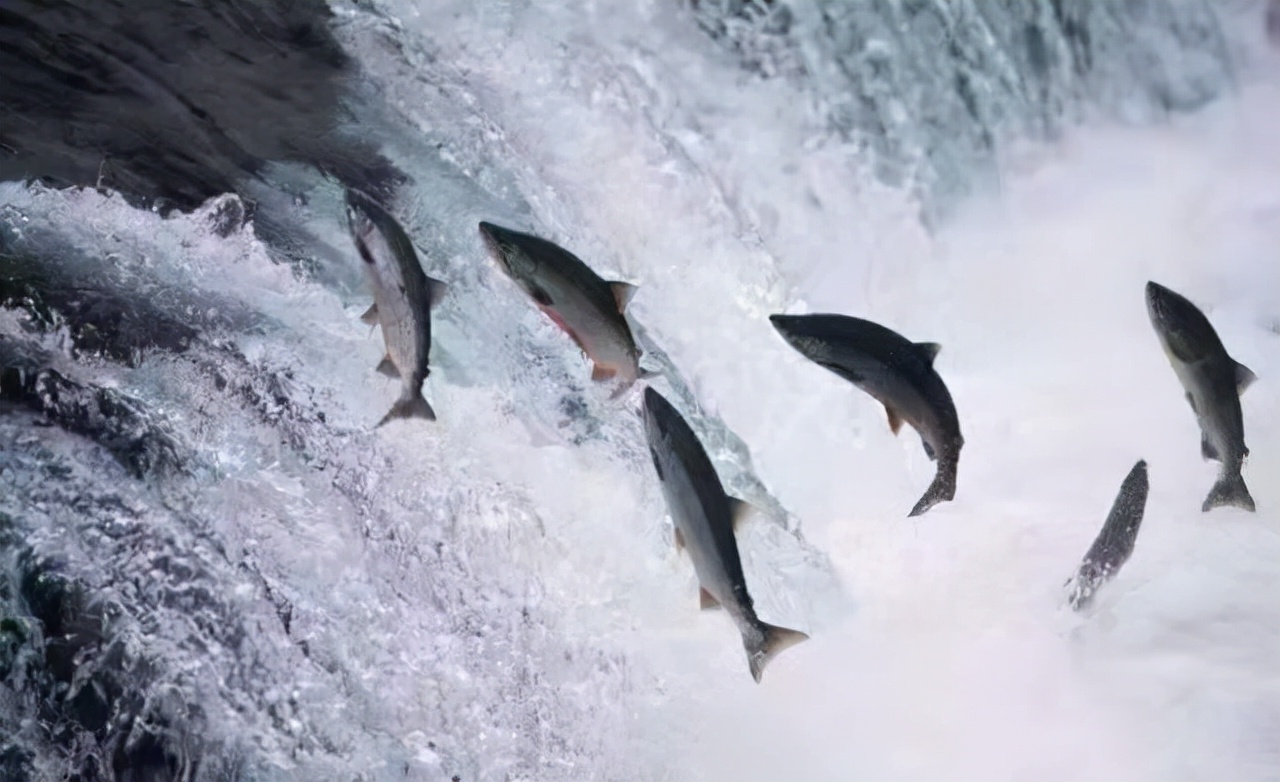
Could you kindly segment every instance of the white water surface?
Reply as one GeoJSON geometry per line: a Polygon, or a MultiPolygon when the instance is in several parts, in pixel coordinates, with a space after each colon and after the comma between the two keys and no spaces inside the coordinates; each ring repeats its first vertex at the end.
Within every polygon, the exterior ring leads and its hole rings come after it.
{"type": "MultiPolygon", "coordinates": [[[[708,55],[700,32],[644,2],[614,13],[458,2],[427,12],[409,0],[381,4],[393,17],[340,8],[339,30],[389,117],[366,119],[413,181],[394,208],[422,250],[424,269],[452,286],[438,314],[428,395],[440,419],[372,429],[399,389],[374,372],[383,345],[358,319],[367,305],[334,190],[322,190],[301,213],[332,252],[314,280],[274,264],[248,229],[222,241],[199,214],[163,220],[93,192],[5,186],[6,201],[89,249],[111,243],[111,264],[238,303],[265,318],[259,327],[226,336],[256,366],[293,372],[288,391],[327,414],[307,463],[175,357],[156,355],[131,371],[87,363],[79,377],[125,390],[164,412],[203,462],[197,501],[231,560],[249,562],[294,603],[291,637],[264,632],[262,664],[291,691],[283,734],[229,712],[210,728],[266,751],[273,779],[363,778],[954,780],[1274,779],[1280,776],[1280,334],[1280,84],[1267,54],[1255,49],[1236,93],[1193,115],[1135,129],[1093,121],[1052,143],[1020,145],[1002,160],[999,190],[974,197],[931,234],[907,196],[872,182],[857,148],[825,136],[811,101],[783,82],[748,78],[728,55],[708,55]],[[638,392],[611,403],[577,349],[496,269],[474,229],[482,218],[536,232],[575,251],[603,275],[641,285],[628,314],[679,372],[656,387],[684,386],[750,448],[750,466],[728,446],[711,448],[739,490],[753,473],[802,535],[761,517],[738,538],[761,618],[812,634],[752,682],[736,629],[722,613],[699,611],[691,564],[676,553],[638,418],[638,392]],[[954,395],[965,439],[956,500],[908,520],[934,469],[911,431],[892,436],[880,406],[836,376],[800,357],[771,329],[768,313],[845,311],[943,346],[936,365],[954,395]],[[1242,398],[1250,457],[1244,473],[1259,510],[1199,512],[1217,467],[1201,460],[1195,421],[1146,317],[1142,286],[1153,278],[1204,308],[1232,355],[1260,377],[1242,398]],[[1125,474],[1140,457],[1150,464],[1151,492],[1135,555],[1083,616],[1063,609],[1063,585],[1096,535],[1125,474]]],[[[193,657],[192,676],[215,680],[219,670],[193,657]]]]}
{"type": "MultiPolygon", "coordinates": [[[[698,739],[688,761],[709,779],[1275,779],[1280,773],[1280,676],[1280,492],[1279,384],[1259,381],[1242,398],[1251,457],[1246,470],[1259,510],[1199,512],[1218,465],[1201,461],[1196,423],[1146,317],[1142,286],[1151,278],[1186,294],[1205,309],[1232,355],[1264,378],[1280,378],[1280,134],[1280,92],[1273,81],[1248,82],[1238,95],[1165,129],[1090,127],[1008,162],[1001,192],[975,201],[934,238],[889,239],[873,254],[789,278],[798,290],[787,311],[837,311],[876,319],[915,339],[944,345],[936,365],[953,392],[966,439],[957,498],[914,520],[903,516],[932,473],[916,437],[891,435],[880,406],[832,374],[773,346],[766,328],[752,329],[750,349],[727,354],[714,386],[730,424],[751,444],[757,466],[783,502],[805,520],[805,534],[832,558],[858,609],[779,660],[760,689],[742,685],[668,708],[698,739]],[[1139,457],[1149,461],[1152,491],[1133,558],[1082,618],[1061,608],[1061,586],[1097,533],[1125,473],[1139,457]]],[[[804,233],[822,235],[823,218],[813,213],[804,233]]],[[[694,307],[671,319],[701,317],[694,307]]],[[[833,240],[822,255],[841,253],[833,240]]]]}
{"type": "MultiPolygon", "coordinates": [[[[751,682],[728,618],[698,613],[688,563],[661,548],[608,543],[608,558],[633,551],[649,576],[628,583],[626,603],[638,617],[621,642],[662,683],[631,722],[633,749],[676,779],[1262,779],[1280,776],[1280,681],[1274,663],[1280,650],[1280,438],[1276,412],[1280,391],[1280,133],[1280,93],[1265,55],[1251,66],[1237,94],[1165,126],[1129,128],[1093,123],[1047,145],[1023,146],[1004,160],[1000,191],[976,198],[934,236],[920,228],[903,197],[867,182],[850,150],[812,140],[803,102],[775,84],[746,83],[683,55],[655,16],[611,28],[608,14],[563,18],[555,36],[506,36],[529,18],[515,12],[463,30],[455,46],[438,39],[546,189],[534,205],[539,230],[643,287],[631,310],[713,409],[749,444],[757,472],[832,564],[852,606],[806,601],[803,571],[762,589],[757,539],[748,530],[739,541],[765,619],[812,632],[813,640],[779,656],[760,687],[751,682]],[[875,319],[918,341],[941,342],[938,368],[953,391],[966,439],[957,499],[913,520],[905,516],[933,473],[914,434],[891,435],[879,405],[782,344],[764,317],[771,312],[837,311],[875,319]],[[1232,354],[1262,378],[1242,397],[1251,457],[1245,473],[1260,510],[1199,512],[1217,468],[1200,458],[1196,424],[1147,319],[1142,288],[1149,278],[1182,292],[1206,310],[1232,354]],[[1141,457],[1150,463],[1152,489],[1135,555],[1083,618],[1062,609],[1062,586],[1096,535],[1126,471],[1141,457]]],[[[606,516],[610,540],[663,514],[646,469],[610,477],[580,456],[574,463],[592,477],[555,491],[580,514],[606,516]]],[[[518,457],[527,484],[553,481],[541,457],[518,457]]],[[[584,542],[575,555],[599,562],[584,542]]]]}

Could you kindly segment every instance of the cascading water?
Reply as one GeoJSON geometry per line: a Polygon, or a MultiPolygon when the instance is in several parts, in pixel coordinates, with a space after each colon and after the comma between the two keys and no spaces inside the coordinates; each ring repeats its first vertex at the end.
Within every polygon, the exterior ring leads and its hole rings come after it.
{"type": "Polygon", "coordinates": [[[1199,778],[1271,778],[1280,765],[1271,737],[1280,718],[1273,489],[1280,449],[1275,410],[1277,277],[1266,256],[1280,234],[1280,153],[1265,109],[1276,97],[1260,2],[1222,8],[1199,2],[564,3],[459,2],[193,3],[140,15],[124,0],[0,3],[0,178],[0,262],[0,779],[124,780],[1199,778]],[[759,508],[738,539],[760,617],[811,634],[753,683],[736,632],[722,614],[701,613],[689,560],[676,552],[638,414],[638,392],[611,401],[579,351],[492,262],[475,228],[481,219],[536,233],[572,250],[603,276],[640,286],[629,313],[655,385],[687,415],[731,492],[759,508]],[[809,309],[857,313],[943,347],[937,366],[953,391],[966,439],[956,501],[906,519],[933,471],[909,429],[895,441],[875,403],[783,344],[766,316],[809,309]],[[1142,310],[1142,282],[1154,276],[1203,303],[1232,352],[1261,378],[1243,399],[1257,514],[1198,511],[1212,474],[1199,460],[1194,423],[1142,310]],[[370,301],[342,214],[343,184],[382,197],[418,245],[425,272],[450,284],[435,317],[429,397],[440,419],[374,427],[399,390],[374,370],[384,346],[359,318],[370,301]],[[1142,456],[1152,465],[1151,503],[1134,558],[1085,617],[1063,612],[1061,585],[1084,553],[1129,465],[1142,456]]]}

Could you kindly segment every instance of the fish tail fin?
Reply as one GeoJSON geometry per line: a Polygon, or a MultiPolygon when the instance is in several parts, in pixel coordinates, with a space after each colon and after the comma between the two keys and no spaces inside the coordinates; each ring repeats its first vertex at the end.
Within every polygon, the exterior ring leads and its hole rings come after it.
{"type": "Polygon", "coordinates": [[[779,653],[808,639],[808,635],[802,632],[759,622],[758,627],[759,633],[746,644],[749,664],[752,676],[758,684],[761,680],[764,668],[779,653]]]}
{"type": "Polygon", "coordinates": [[[375,428],[380,427],[394,419],[404,419],[419,418],[431,421],[436,420],[436,415],[428,402],[419,393],[411,397],[399,399],[378,424],[375,428]]]}
{"type": "Polygon", "coordinates": [[[955,495],[957,482],[957,465],[952,461],[950,462],[940,462],[935,478],[929,487],[916,504],[908,515],[912,517],[921,515],[940,502],[953,500],[955,495]]]}
{"type": "Polygon", "coordinates": [[[1231,470],[1221,475],[1209,493],[1202,506],[1202,511],[1207,512],[1213,508],[1225,506],[1235,506],[1252,512],[1256,510],[1255,503],[1249,491],[1239,470],[1231,470]]]}

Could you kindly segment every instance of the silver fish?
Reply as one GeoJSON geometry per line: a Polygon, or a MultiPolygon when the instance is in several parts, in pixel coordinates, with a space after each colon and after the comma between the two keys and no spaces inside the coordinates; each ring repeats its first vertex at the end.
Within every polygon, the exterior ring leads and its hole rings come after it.
{"type": "Polygon", "coordinates": [[[945,384],[932,365],[941,346],[934,343],[913,343],[894,331],[871,321],[837,314],[813,314],[809,315],[773,315],[769,319],[782,336],[801,354],[852,383],[885,406],[890,427],[896,435],[905,421],[919,432],[927,456],[938,463],[935,478],[908,516],[918,516],[938,503],[954,499],[959,455],[964,442],[953,400],[945,384]]]}
{"type": "Polygon", "coordinates": [[[431,344],[431,310],[447,292],[447,285],[424,274],[410,238],[389,213],[362,193],[348,189],[345,197],[350,231],[363,264],[366,278],[374,295],[374,303],[362,317],[366,323],[381,326],[387,353],[376,369],[385,375],[402,380],[401,396],[376,426],[397,418],[417,418],[435,420],[435,413],[422,394],[422,386],[430,372],[429,359],[431,344]]]}
{"type": "Polygon", "coordinates": [[[656,375],[638,366],[641,354],[624,314],[626,307],[637,288],[625,282],[605,281],[573,254],[549,241],[485,222],[479,222],[479,231],[500,266],[575,343],[593,362],[592,381],[602,381],[617,378],[622,382],[611,396],[618,397],[638,380],[656,375]]]}
{"type": "Polygon", "coordinates": [[[1249,451],[1244,441],[1243,418],[1239,396],[1257,378],[1251,370],[1230,357],[1213,327],[1203,313],[1185,297],[1150,280],[1146,287],[1146,301],[1149,317],[1196,417],[1202,433],[1201,452],[1204,459],[1220,461],[1221,465],[1218,479],[1202,505],[1202,511],[1229,505],[1255,511],[1255,503],[1242,477],[1242,468],[1249,451]]]}
{"type": "Polygon", "coordinates": [[[669,509],[675,524],[677,546],[688,551],[700,584],[701,607],[705,609],[720,606],[726,609],[740,631],[753,678],[759,683],[765,667],[777,653],[809,638],[806,634],[762,622],[757,616],[747,588],[734,533],[734,525],[748,507],[746,503],[727,496],[708,456],[688,424],[665,398],[650,387],[644,391],[644,418],[650,452],[669,509]]]}
{"type": "Polygon", "coordinates": [[[1125,479],[1101,530],[1083,559],[1075,577],[1067,582],[1072,588],[1068,600],[1073,609],[1082,610],[1089,605],[1098,589],[1118,572],[1131,555],[1143,519],[1149,486],[1146,461],[1139,460],[1125,479]]]}

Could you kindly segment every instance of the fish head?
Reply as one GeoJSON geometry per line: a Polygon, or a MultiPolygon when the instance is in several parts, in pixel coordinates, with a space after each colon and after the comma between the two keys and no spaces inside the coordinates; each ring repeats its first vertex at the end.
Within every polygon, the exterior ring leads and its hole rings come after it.
{"type": "Polygon", "coordinates": [[[646,387],[644,392],[643,417],[651,456],[660,480],[664,480],[663,455],[671,452],[671,429],[674,421],[679,418],[679,414],[667,399],[651,387],[646,387]]]}
{"type": "Polygon", "coordinates": [[[1153,281],[1149,281],[1146,286],[1146,303],[1149,316],[1153,326],[1170,355],[1184,362],[1190,363],[1204,356],[1212,350],[1217,337],[1204,314],[1190,301],[1181,295],[1153,281]]]}
{"type": "Polygon", "coordinates": [[[375,261],[368,248],[378,232],[376,221],[376,207],[371,200],[357,191],[348,188],[345,199],[345,208],[349,229],[364,262],[373,266],[375,261]]]}
{"type": "Polygon", "coordinates": [[[796,350],[809,359],[823,366],[830,366],[833,362],[831,343],[814,333],[807,316],[786,315],[776,314],[770,316],[770,322],[785,340],[796,350]]]}
{"type": "Polygon", "coordinates": [[[1145,288],[1145,298],[1148,314],[1153,324],[1157,329],[1166,330],[1177,327],[1177,299],[1181,297],[1169,289],[1153,281],[1148,281],[1145,288]]]}
{"type": "Polygon", "coordinates": [[[1120,493],[1120,497],[1130,497],[1140,501],[1144,509],[1149,489],[1148,466],[1145,460],[1140,459],[1134,466],[1123,482],[1120,493]]]}
{"type": "Polygon", "coordinates": [[[538,289],[538,276],[539,264],[525,246],[524,235],[484,221],[478,223],[481,235],[501,269],[531,295],[538,289]]]}

